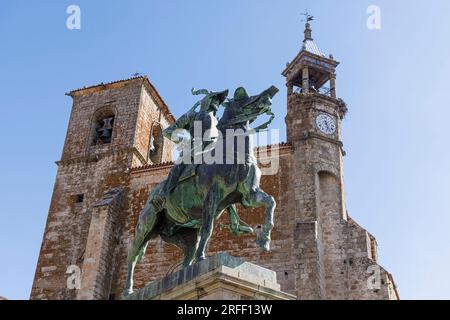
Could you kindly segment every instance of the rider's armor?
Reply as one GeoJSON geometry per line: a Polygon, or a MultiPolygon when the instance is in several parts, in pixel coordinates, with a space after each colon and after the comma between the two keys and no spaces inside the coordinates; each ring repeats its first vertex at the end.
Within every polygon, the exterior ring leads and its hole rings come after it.
{"type": "MultiPolygon", "coordinates": [[[[183,115],[171,126],[165,129],[163,133],[165,137],[170,139],[178,144],[180,138],[172,136],[175,130],[179,129],[183,129],[188,131],[191,137],[190,142],[191,158],[190,156],[191,163],[198,163],[195,158],[212,148],[219,135],[217,128],[218,121],[215,115],[221,103],[223,103],[228,93],[228,90],[221,92],[210,92],[200,102],[201,109],[197,113],[195,110],[196,104],[193,108],[183,115]],[[202,139],[201,150],[199,150],[195,143],[196,139],[202,139]],[[196,123],[200,126],[201,124],[201,131],[195,130],[196,123]]],[[[178,181],[187,164],[182,162],[172,168],[162,190],[162,195],[165,195],[166,193],[171,191],[178,181]]]]}

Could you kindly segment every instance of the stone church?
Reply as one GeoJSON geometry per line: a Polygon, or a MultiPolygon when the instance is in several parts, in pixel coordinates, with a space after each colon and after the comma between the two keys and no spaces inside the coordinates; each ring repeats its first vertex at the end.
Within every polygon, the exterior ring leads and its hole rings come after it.
{"type": "MultiPolygon", "coordinates": [[[[133,78],[81,88],[66,94],[74,99],[61,159],[57,162],[57,174],[30,299],[120,299],[125,282],[127,250],[133,238],[138,216],[150,189],[166,178],[172,165],[172,143],[162,137],[162,130],[176,120],[148,77],[140,76],[133,78]],[[69,269],[74,267],[80,269],[81,289],[68,286],[69,269]]],[[[275,227],[272,234],[271,252],[263,252],[255,245],[255,235],[233,236],[228,229],[216,229],[207,251],[208,255],[223,252],[274,271],[282,291],[302,299],[399,299],[392,275],[378,264],[377,243],[375,237],[354,221],[346,210],[343,174],[342,122],[347,111],[345,103],[337,97],[335,70],[339,63],[330,55],[325,55],[313,40],[309,23],[307,23],[301,50],[282,72],[287,85],[286,142],[257,149],[259,155],[264,148],[264,157],[279,156],[279,172],[275,175],[262,176],[262,189],[276,198],[275,227]]],[[[136,267],[135,288],[141,288],[150,282],[163,277],[181,261],[181,251],[157,238],[151,242],[144,258],[136,267]]],[[[240,217],[257,230],[264,219],[264,209],[246,209],[239,207],[240,217]]],[[[282,116],[282,111],[277,109],[277,115],[282,116]]]]}

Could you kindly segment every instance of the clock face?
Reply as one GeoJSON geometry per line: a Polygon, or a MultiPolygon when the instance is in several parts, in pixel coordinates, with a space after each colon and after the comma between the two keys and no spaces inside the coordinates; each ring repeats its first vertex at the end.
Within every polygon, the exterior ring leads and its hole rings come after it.
{"type": "Polygon", "coordinates": [[[326,134],[331,135],[335,133],[336,131],[336,122],[333,117],[327,114],[319,114],[316,118],[316,124],[319,130],[326,134]]]}

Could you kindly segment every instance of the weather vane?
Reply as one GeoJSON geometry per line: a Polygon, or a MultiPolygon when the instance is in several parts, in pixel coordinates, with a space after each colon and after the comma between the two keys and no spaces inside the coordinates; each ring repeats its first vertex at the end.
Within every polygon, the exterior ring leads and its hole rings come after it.
{"type": "Polygon", "coordinates": [[[309,22],[314,20],[314,17],[307,12],[309,11],[304,12],[306,13],[301,13],[301,15],[305,16],[305,19],[302,19],[302,23],[303,22],[309,23],[309,22]]]}

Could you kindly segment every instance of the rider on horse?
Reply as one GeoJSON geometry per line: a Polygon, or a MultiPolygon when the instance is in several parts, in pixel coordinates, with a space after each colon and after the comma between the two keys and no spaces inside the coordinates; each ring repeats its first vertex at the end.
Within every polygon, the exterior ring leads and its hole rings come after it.
{"type": "MultiPolygon", "coordinates": [[[[179,118],[174,124],[163,131],[164,136],[176,143],[181,143],[183,138],[179,136],[177,130],[185,130],[189,132],[190,136],[190,156],[186,159],[182,153],[179,157],[184,160],[172,168],[162,190],[162,194],[164,195],[171,191],[176,185],[181,175],[189,163],[191,165],[193,160],[197,164],[196,158],[207,151],[212,149],[218,137],[217,122],[216,114],[220,106],[225,100],[228,94],[228,90],[217,92],[210,92],[206,90],[200,90],[196,91],[192,90],[193,95],[203,94],[207,94],[201,101],[197,103],[186,113],[179,118]],[[201,126],[201,132],[195,132],[196,123],[201,126]],[[198,150],[196,140],[201,142],[201,150],[198,150]],[[197,105],[200,105],[200,111],[196,111],[197,105]]],[[[156,199],[157,202],[162,202],[162,199],[156,199]]]]}
{"type": "MultiPolygon", "coordinates": [[[[176,129],[185,129],[194,134],[199,121],[203,127],[201,131],[204,135],[208,129],[210,136],[202,145],[203,149],[211,148],[213,153],[223,147],[228,153],[228,146],[214,142],[214,129],[218,129],[217,138],[221,138],[231,129],[243,131],[239,138],[244,137],[244,148],[233,148],[233,164],[216,163],[212,164],[207,163],[188,165],[186,160],[180,165],[175,165],[167,180],[155,185],[150,191],[146,202],[139,215],[134,238],[129,248],[127,260],[127,277],[123,295],[128,296],[133,292],[133,277],[136,264],[143,259],[148,243],[158,235],[164,241],[175,245],[183,251],[184,256],[182,266],[186,267],[205,259],[205,251],[214,229],[214,222],[218,220],[226,209],[229,214],[231,231],[238,235],[242,233],[253,233],[251,227],[243,228],[239,226],[239,218],[236,211],[236,205],[240,204],[245,208],[265,207],[265,217],[261,232],[257,235],[256,244],[265,251],[270,250],[271,232],[274,226],[274,216],[276,205],[275,199],[260,187],[261,174],[249,136],[266,128],[273,119],[271,98],[279,91],[273,86],[258,95],[249,97],[244,88],[238,88],[232,99],[224,103],[225,111],[217,124],[216,115],[217,109],[225,100],[227,92],[216,93],[203,90],[198,92],[207,95],[189,111],[179,119],[176,124],[165,130],[165,135],[179,143],[181,139],[176,137],[176,129]],[[251,128],[250,124],[263,114],[272,116],[269,120],[255,128],[251,128]],[[244,164],[236,161],[244,154],[244,164]],[[201,104],[201,110],[196,113],[195,108],[201,104]],[[155,198],[160,198],[162,205],[154,201],[155,198]]],[[[222,152],[224,159],[229,154],[222,152]]],[[[240,141],[233,139],[234,144],[240,141]]]]}
{"type": "MultiPolygon", "coordinates": [[[[191,169],[186,178],[195,175],[196,168],[199,163],[198,157],[212,150],[219,136],[219,132],[217,129],[218,120],[216,114],[220,106],[225,100],[228,94],[228,90],[217,92],[211,92],[205,89],[196,91],[192,90],[193,95],[205,94],[205,97],[194,105],[189,111],[184,114],[172,125],[163,131],[163,136],[180,145],[182,150],[180,156],[181,162],[174,165],[169,174],[160,193],[154,197],[153,202],[157,207],[164,207],[165,196],[172,191],[179,181],[183,173],[187,169],[191,169]],[[183,137],[178,134],[177,130],[186,130],[190,135],[188,150],[183,149],[183,137]],[[201,131],[196,132],[196,125],[201,125],[201,131]],[[200,111],[196,112],[196,108],[200,105],[200,111]],[[182,153],[188,151],[186,156],[182,153]]],[[[230,220],[230,229],[234,234],[238,235],[242,233],[253,233],[253,229],[240,219],[234,204],[228,208],[230,220]],[[241,221],[245,225],[240,225],[241,221]]],[[[241,93],[240,89],[246,90],[240,87],[236,92],[233,100],[241,93]]]]}

